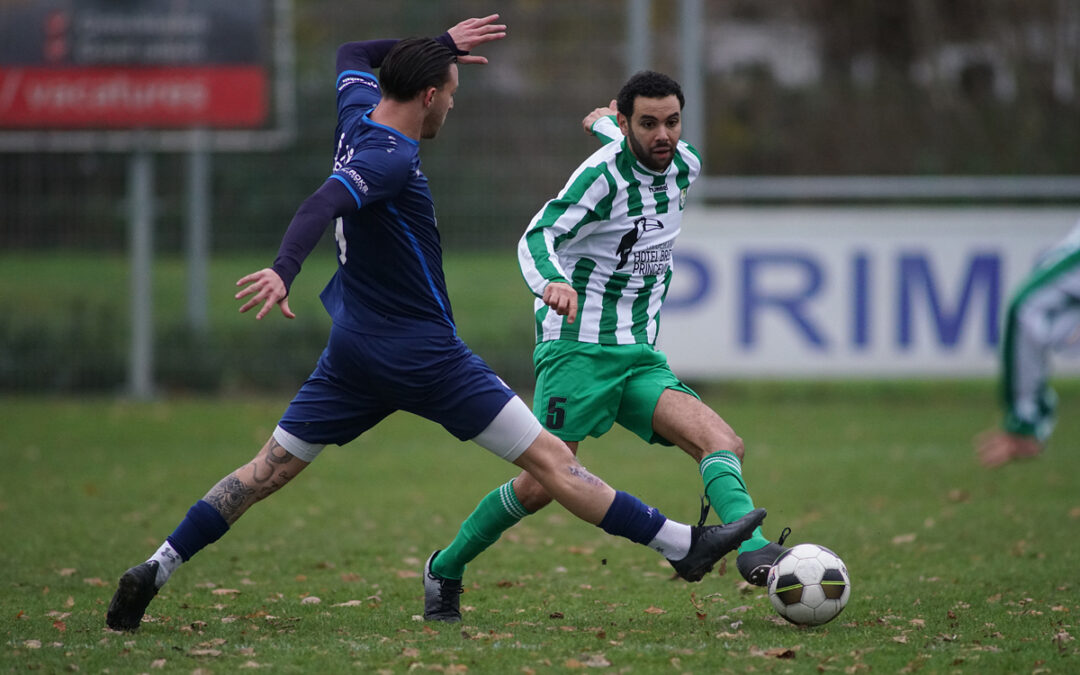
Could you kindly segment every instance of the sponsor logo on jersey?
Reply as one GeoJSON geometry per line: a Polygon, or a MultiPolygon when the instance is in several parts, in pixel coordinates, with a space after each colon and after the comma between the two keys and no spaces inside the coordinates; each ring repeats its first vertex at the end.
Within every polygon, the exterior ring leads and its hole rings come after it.
{"type": "Polygon", "coordinates": [[[368,191],[368,187],[362,176],[354,169],[350,167],[345,167],[340,170],[340,173],[347,176],[360,193],[366,195],[368,191]]]}
{"type": "Polygon", "coordinates": [[[338,86],[338,92],[342,91],[353,84],[361,84],[377,91],[378,87],[377,83],[367,78],[355,75],[348,75],[341,79],[338,86]]]}
{"type": "Polygon", "coordinates": [[[633,226],[621,239],[615,252],[619,259],[616,269],[622,268],[627,263],[634,246],[645,232],[661,229],[665,226],[659,219],[644,217],[639,217],[633,222],[633,226]]]}
{"type": "Polygon", "coordinates": [[[668,191],[667,190],[667,185],[666,184],[662,185],[655,185],[649,186],[650,193],[654,194],[668,191]]]}
{"type": "Polygon", "coordinates": [[[640,251],[634,251],[632,255],[632,273],[644,276],[648,275],[659,276],[665,274],[670,265],[672,254],[672,248],[673,242],[666,241],[640,251]]]}

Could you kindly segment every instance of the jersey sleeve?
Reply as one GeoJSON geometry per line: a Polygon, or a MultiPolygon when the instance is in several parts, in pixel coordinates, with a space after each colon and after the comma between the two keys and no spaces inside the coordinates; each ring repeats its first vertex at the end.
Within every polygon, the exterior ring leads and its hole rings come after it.
{"type": "Polygon", "coordinates": [[[328,178],[321,187],[301,204],[286,231],[272,268],[283,281],[288,292],[306,257],[313,251],[326,227],[334,218],[344,215],[355,208],[350,196],[341,184],[328,178]]]}
{"type": "Polygon", "coordinates": [[[615,117],[608,115],[600,118],[592,124],[591,132],[599,139],[602,144],[623,140],[623,134],[616,121],[615,117]]]}
{"type": "Polygon", "coordinates": [[[537,297],[541,297],[547,285],[553,282],[570,283],[570,278],[559,260],[558,251],[564,243],[576,237],[585,225],[610,217],[612,203],[616,190],[616,183],[605,162],[594,164],[587,162],[577,170],[557,197],[548,201],[534,217],[519,242],[518,249],[519,264],[524,278],[530,289],[537,297]]]}
{"type": "Polygon", "coordinates": [[[351,157],[331,174],[329,180],[335,180],[344,185],[353,199],[357,208],[362,208],[368,204],[395,196],[399,193],[408,180],[410,159],[405,153],[397,151],[391,147],[375,146],[361,150],[351,157]]]}

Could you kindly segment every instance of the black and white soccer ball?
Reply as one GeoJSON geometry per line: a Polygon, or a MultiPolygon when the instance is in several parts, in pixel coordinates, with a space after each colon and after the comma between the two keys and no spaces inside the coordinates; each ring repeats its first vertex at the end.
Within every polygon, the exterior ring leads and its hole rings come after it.
{"type": "Polygon", "coordinates": [[[795,546],[777,558],[768,575],[767,585],[770,601],[781,616],[794,624],[814,626],[826,623],[841,613],[850,598],[850,578],[843,560],[831,550],[815,544],[804,543],[795,546]]]}

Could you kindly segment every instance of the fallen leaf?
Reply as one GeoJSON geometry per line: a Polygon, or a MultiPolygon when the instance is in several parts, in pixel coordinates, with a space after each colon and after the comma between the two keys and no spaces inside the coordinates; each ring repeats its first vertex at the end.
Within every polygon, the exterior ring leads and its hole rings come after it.
{"type": "Polygon", "coordinates": [[[223,653],[221,651],[216,649],[198,648],[192,648],[188,653],[192,656],[205,656],[216,657],[221,655],[223,653]]]}
{"type": "Polygon", "coordinates": [[[24,641],[24,646],[30,649],[40,649],[42,645],[41,640],[32,639],[24,641]]]}
{"type": "Polygon", "coordinates": [[[564,614],[561,612],[553,612],[549,614],[549,618],[556,619],[560,619],[564,618],[564,614]]]}
{"type": "Polygon", "coordinates": [[[99,578],[84,578],[83,581],[85,584],[98,587],[104,587],[108,585],[106,582],[99,578]]]}
{"type": "Polygon", "coordinates": [[[896,636],[893,636],[892,639],[895,642],[903,644],[907,644],[908,640],[906,635],[900,635],[896,636]]]}
{"type": "Polygon", "coordinates": [[[309,596],[302,598],[301,603],[305,605],[319,604],[322,602],[321,599],[315,596],[309,596]]]}
{"type": "Polygon", "coordinates": [[[773,658],[784,659],[793,659],[796,655],[796,650],[789,648],[771,648],[763,650],[753,646],[750,650],[751,655],[773,658]]]}
{"type": "Polygon", "coordinates": [[[917,534],[913,533],[909,533],[905,534],[899,535],[893,537],[891,541],[895,545],[908,544],[913,543],[916,539],[917,534]]]}
{"type": "Polygon", "coordinates": [[[583,662],[585,666],[593,668],[602,668],[609,667],[613,664],[602,654],[594,654],[596,655],[591,655],[583,662]]]}
{"type": "Polygon", "coordinates": [[[66,631],[66,625],[64,621],[57,620],[53,622],[53,627],[62,633],[66,631]]]}
{"type": "Polygon", "coordinates": [[[418,578],[422,575],[420,573],[414,570],[396,570],[396,576],[400,579],[407,579],[418,578]]]}
{"type": "Polygon", "coordinates": [[[160,659],[156,659],[152,661],[150,667],[153,669],[161,669],[165,667],[167,660],[162,658],[160,659]]]}
{"type": "Polygon", "coordinates": [[[235,595],[240,593],[241,591],[237,589],[221,588],[216,588],[210,592],[214,595],[235,595]]]}
{"type": "Polygon", "coordinates": [[[662,614],[666,614],[666,610],[654,606],[650,606],[644,610],[642,610],[646,613],[659,615],[662,614]]]}
{"type": "Polygon", "coordinates": [[[331,606],[335,607],[348,607],[361,606],[365,603],[360,600],[352,600],[340,603],[338,603],[331,606]]]}
{"type": "Polygon", "coordinates": [[[59,576],[63,577],[67,577],[71,576],[75,574],[77,570],[74,568],[62,568],[57,572],[59,576]]]}

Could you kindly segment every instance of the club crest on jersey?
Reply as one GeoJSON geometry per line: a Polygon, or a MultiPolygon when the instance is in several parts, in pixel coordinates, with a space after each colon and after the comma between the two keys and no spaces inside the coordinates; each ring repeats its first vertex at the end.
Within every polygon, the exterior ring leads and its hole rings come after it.
{"type": "Polygon", "coordinates": [[[680,210],[684,209],[685,207],[687,196],[687,188],[682,188],[680,192],[679,201],[679,206],[680,210]]]}
{"type": "Polygon", "coordinates": [[[633,222],[633,226],[621,239],[616,250],[619,260],[616,269],[623,267],[627,262],[634,246],[645,232],[661,229],[665,226],[659,219],[644,217],[639,217],[633,222]]]}
{"type": "Polygon", "coordinates": [[[352,147],[345,143],[345,135],[343,132],[339,139],[338,145],[333,164],[333,171],[339,171],[351,161],[355,151],[352,147]]]}

